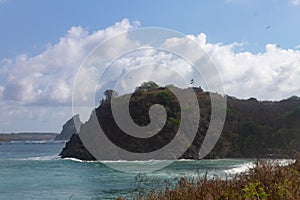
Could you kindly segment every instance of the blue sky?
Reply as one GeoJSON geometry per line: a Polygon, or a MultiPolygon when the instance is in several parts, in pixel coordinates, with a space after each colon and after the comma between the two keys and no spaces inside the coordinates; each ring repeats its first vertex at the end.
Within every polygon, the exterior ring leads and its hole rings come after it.
{"type": "MultiPolygon", "coordinates": [[[[27,131],[52,131],[59,132],[63,123],[73,115],[71,105],[73,83],[78,69],[85,57],[98,43],[117,33],[143,27],[159,27],[172,29],[188,35],[195,41],[200,43],[202,47],[214,61],[223,77],[225,92],[231,95],[241,98],[248,98],[253,97],[264,100],[277,100],[300,94],[299,78],[300,74],[300,0],[253,0],[171,1],[159,1],[155,0],[147,1],[71,1],[5,0],[0,0],[0,121],[0,132],[27,131]]],[[[176,44],[181,49],[187,48],[182,44],[176,44]]],[[[141,75],[141,81],[147,79],[141,75]]],[[[187,73],[187,68],[180,69],[187,73]]]]}
{"type": "Polygon", "coordinates": [[[0,36],[1,40],[0,53],[1,58],[6,57],[13,57],[22,53],[33,55],[43,50],[47,43],[56,43],[60,37],[64,35],[71,26],[82,26],[92,32],[93,31],[107,27],[124,18],[140,21],[143,27],[149,26],[170,28],[186,34],[196,34],[203,32],[209,36],[208,40],[213,43],[218,42],[228,43],[237,42],[244,42],[247,44],[246,48],[254,52],[263,51],[265,44],[270,43],[276,43],[285,48],[293,48],[299,44],[300,7],[287,0],[268,0],[264,1],[256,0],[227,0],[199,1],[195,0],[186,2],[182,1],[160,1],[156,0],[146,1],[118,1],[114,0],[108,1],[56,1],[58,0],[49,1],[27,0],[28,1],[6,0],[0,6],[0,19],[1,29],[0,36]],[[267,31],[266,26],[272,26],[267,31]]]}

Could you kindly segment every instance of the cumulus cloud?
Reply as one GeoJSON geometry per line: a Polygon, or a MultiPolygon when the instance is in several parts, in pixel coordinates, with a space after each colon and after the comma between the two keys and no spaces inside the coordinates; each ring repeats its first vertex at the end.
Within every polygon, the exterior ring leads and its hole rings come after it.
{"type": "Polygon", "coordinates": [[[28,57],[25,55],[21,55],[16,58],[3,61],[2,69],[0,73],[1,78],[6,80],[6,84],[4,85],[3,98],[6,100],[20,101],[24,104],[41,104],[45,102],[51,102],[59,104],[65,104],[70,103],[72,86],[76,73],[87,54],[99,43],[116,34],[132,29],[134,26],[126,18],[113,26],[89,34],[86,30],[81,27],[71,27],[65,36],[62,37],[56,45],[49,44],[46,50],[40,54],[33,57],[28,57]]]}
{"type": "MultiPolygon", "coordinates": [[[[121,86],[116,90],[120,93],[126,93],[134,91],[135,87],[139,85],[144,82],[151,80],[156,82],[161,85],[165,85],[172,84],[176,85],[180,87],[188,87],[186,77],[190,77],[192,70],[192,66],[184,60],[173,55],[167,52],[160,51],[156,50],[147,50],[142,56],[141,52],[139,56],[133,55],[129,58],[123,58],[118,60],[112,67],[112,72],[108,71],[109,74],[116,74],[114,71],[119,68],[119,69],[123,69],[120,75],[123,76],[121,82],[120,81],[121,86]]],[[[119,76],[116,76],[116,82],[119,76]]]]}
{"type": "MultiPolygon", "coordinates": [[[[95,46],[109,38],[122,32],[130,30],[138,26],[137,22],[130,23],[128,19],[124,19],[110,27],[90,33],[82,27],[71,27],[65,35],[59,39],[59,42],[55,44],[48,44],[46,50],[35,56],[29,57],[25,54],[20,55],[15,58],[10,58],[1,60],[0,65],[0,112],[3,113],[0,117],[1,124],[3,125],[7,122],[6,128],[11,130],[15,126],[10,125],[20,116],[24,117],[23,121],[30,120],[30,118],[26,118],[25,115],[39,116],[40,120],[50,118],[47,113],[43,117],[34,113],[41,113],[42,106],[47,107],[49,112],[55,111],[54,116],[59,117],[61,123],[72,115],[71,103],[73,83],[77,72],[84,59],[87,55],[95,46]],[[63,115],[59,114],[67,106],[67,112],[63,115]],[[8,114],[13,117],[8,118],[8,114]],[[58,107],[61,109],[56,109],[58,107]]],[[[18,124],[23,127],[28,126],[25,124],[31,124],[34,126],[39,123],[29,123],[23,124],[21,119],[18,124]]],[[[51,124],[46,127],[51,129],[51,124]]],[[[56,118],[52,120],[57,122],[56,118]]],[[[27,127],[26,129],[33,130],[27,127]]]]}
{"type": "Polygon", "coordinates": [[[221,43],[214,44],[206,42],[206,35],[202,33],[197,36],[191,35],[181,39],[175,38],[170,39],[166,42],[165,47],[173,49],[181,49],[182,53],[186,51],[195,59],[200,56],[202,49],[208,54],[220,73],[222,77],[226,93],[240,98],[246,98],[255,97],[262,100],[277,100],[300,94],[300,81],[296,78],[300,76],[300,51],[296,49],[283,49],[275,44],[266,44],[264,52],[255,54],[246,51],[238,52],[234,51],[239,47],[243,47],[242,43],[223,44],[221,43]],[[188,43],[188,39],[196,41],[200,46],[195,45],[192,49],[185,49],[191,47],[188,43]]]}
{"type": "MultiPolygon", "coordinates": [[[[82,93],[78,96],[74,96],[83,102],[88,101],[88,95],[98,89],[96,98],[101,98],[104,89],[112,88],[120,76],[124,78],[118,83],[123,92],[133,91],[132,85],[136,86],[144,81],[155,80],[163,85],[172,83],[181,86],[191,86],[187,82],[191,79],[195,80],[194,84],[203,86],[206,82],[202,80],[214,77],[197,77],[193,67],[183,59],[166,52],[156,50],[149,47],[144,51],[140,51],[129,54],[118,59],[105,72],[105,76],[99,84],[99,74],[104,73],[106,62],[94,66],[92,58],[89,68],[79,68],[88,53],[98,44],[119,33],[133,29],[139,26],[139,22],[130,22],[125,19],[110,27],[90,33],[82,27],[71,27],[67,33],[61,38],[57,44],[49,44],[44,52],[32,57],[25,55],[20,55],[13,59],[9,58],[1,61],[0,74],[0,113],[8,113],[11,118],[18,116],[24,116],[30,112],[31,119],[43,119],[42,115],[51,111],[53,116],[66,120],[68,114],[61,114],[62,110],[71,112],[71,104],[73,85],[77,73],[79,69],[83,76],[77,77],[77,87],[82,93]],[[19,105],[13,112],[8,110],[14,106],[19,105]],[[89,80],[86,85],[79,84],[85,80],[89,80]],[[45,111],[41,112],[41,105],[45,111]],[[59,105],[63,109],[56,109],[59,105]]],[[[176,51],[189,56],[190,61],[198,61],[206,53],[210,57],[223,79],[225,93],[241,98],[247,98],[254,97],[265,100],[276,100],[286,98],[293,95],[300,95],[300,52],[297,48],[293,49],[283,49],[274,44],[266,44],[265,51],[256,54],[245,51],[236,51],[236,47],[243,47],[242,43],[223,44],[219,43],[209,43],[205,34],[201,33],[197,35],[188,35],[182,38],[168,38],[162,42],[161,47],[167,49],[176,51]]],[[[119,55],[121,51],[138,46],[138,42],[125,36],[106,44],[105,51],[99,52],[103,57],[112,59],[119,55]]],[[[4,115],[0,115],[0,122],[9,121],[4,115]]],[[[207,70],[204,62],[202,70],[207,70]]]]}
{"type": "Polygon", "coordinates": [[[253,96],[260,99],[278,100],[279,99],[286,98],[293,95],[300,95],[300,90],[298,78],[300,74],[299,68],[300,64],[300,51],[289,49],[282,49],[274,44],[267,44],[263,53],[254,54],[247,52],[234,53],[233,45],[214,46],[206,47],[211,57],[219,69],[222,75],[226,92],[233,95],[244,98],[252,97],[253,96]]]}
{"type": "MultiPolygon", "coordinates": [[[[275,44],[266,44],[264,52],[255,54],[250,52],[244,51],[236,52],[237,47],[243,47],[242,43],[223,44],[219,43],[214,44],[207,42],[207,37],[203,32],[198,35],[188,35],[182,38],[168,38],[161,45],[161,47],[172,51],[181,52],[181,55],[189,55],[189,61],[194,62],[200,60],[201,71],[212,76],[206,77],[198,77],[198,75],[191,65],[187,63],[182,59],[168,53],[155,50],[149,50],[133,55],[128,55],[124,58],[119,58],[107,72],[106,77],[108,78],[107,82],[113,83],[117,79],[127,74],[126,80],[131,83],[122,82],[124,91],[129,91],[129,85],[137,85],[146,80],[155,80],[162,84],[166,84],[171,83],[180,86],[189,86],[186,82],[192,79],[196,80],[194,85],[200,85],[206,89],[223,93],[218,88],[214,89],[205,87],[207,80],[213,79],[215,74],[207,73],[212,65],[207,66],[207,63],[202,63],[201,59],[206,54],[208,55],[222,77],[225,90],[227,94],[241,98],[247,98],[254,97],[263,100],[277,100],[300,94],[300,81],[296,78],[300,76],[300,51],[296,49],[283,49],[275,44]],[[181,78],[176,79],[174,74],[179,74],[181,78]],[[167,65],[171,70],[164,70],[167,65]],[[128,77],[135,78],[129,81],[128,77]],[[134,71],[134,74],[129,72],[134,71]]],[[[105,88],[110,88],[108,83],[105,88]]]]}

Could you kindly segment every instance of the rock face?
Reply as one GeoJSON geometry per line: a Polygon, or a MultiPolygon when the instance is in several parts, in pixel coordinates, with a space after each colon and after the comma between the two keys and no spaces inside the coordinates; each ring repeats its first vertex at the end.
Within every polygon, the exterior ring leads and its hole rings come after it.
{"type": "Polygon", "coordinates": [[[73,117],[66,122],[63,126],[61,133],[55,137],[55,140],[69,140],[73,134],[77,134],[77,131],[75,126],[75,122],[81,124],[79,117],[79,115],[74,115],[73,117]]]}
{"type": "Polygon", "coordinates": [[[82,143],[78,135],[79,134],[73,134],[70,139],[71,140],[67,142],[65,147],[60,154],[61,157],[64,158],[76,158],[82,160],[89,160],[91,161],[96,159],[86,150],[86,149],[82,143]]]}
{"type": "MultiPolygon", "coordinates": [[[[226,119],[222,133],[216,145],[206,158],[235,158],[239,157],[256,158],[264,158],[271,157],[275,158],[286,157],[292,157],[294,151],[300,151],[300,98],[294,97],[280,101],[259,101],[253,98],[246,100],[242,100],[232,97],[227,97],[227,102],[226,119]]],[[[148,113],[150,107],[154,104],[161,104],[166,108],[167,118],[165,125],[161,131],[156,135],[149,138],[135,138],[123,132],[118,126],[114,120],[111,110],[111,104],[109,99],[102,100],[101,104],[96,110],[97,117],[100,125],[108,138],[116,145],[131,152],[141,153],[145,152],[154,151],[161,148],[172,140],[178,129],[180,122],[180,118],[181,108],[193,112],[194,108],[190,107],[180,108],[176,99],[170,90],[166,88],[156,88],[143,91],[137,91],[131,96],[129,107],[130,114],[133,120],[137,125],[144,126],[150,123],[150,119],[148,113]]],[[[200,118],[198,130],[195,139],[181,158],[192,159],[198,159],[199,152],[210,123],[211,107],[210,97],[209,93],[197,88],[193,88],[196,94],[199,103],[200,111],[200,118]]],[[[93,160],[95,159],[86,149],[77,135],[74,134],[61,153],[61,157],[72,157],[84,160],[93,160]]],[[[123,96],[116,97],[121,106],[123,96]]],[[[217,94],[212,94],[222,98],[226,98],[217,94]]],[[[185,142],[184,137],[182,142],[185,142]]]]}

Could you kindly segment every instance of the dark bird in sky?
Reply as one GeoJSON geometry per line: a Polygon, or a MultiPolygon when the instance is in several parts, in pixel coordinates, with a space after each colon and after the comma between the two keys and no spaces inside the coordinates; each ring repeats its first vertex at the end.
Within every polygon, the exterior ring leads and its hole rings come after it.
{"type": "Polygon", "coordinates": [[[194,83],[194,79],[191,79],[190,84],[193,84],[194,83]]]}
{"type": "Polygon", "coordinates": [[[270,29],[271,27],[272,26],[267,26],[266,29],[270,29]]]}

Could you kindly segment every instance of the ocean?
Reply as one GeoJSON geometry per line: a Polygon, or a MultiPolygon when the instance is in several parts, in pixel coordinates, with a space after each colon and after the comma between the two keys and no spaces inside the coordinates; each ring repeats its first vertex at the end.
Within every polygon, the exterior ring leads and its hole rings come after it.
{"type": "MultiPolygon", "coordinates": [[[[216,177],[225,178],[246,170],[253,165],[254,160],[248,159],[228,159],[206,160],[184,160],[176,161],[170,165],[157,171],[145,174],[136,174],[123,172],[110,168],[100,161],[90,162],[86,162],[74,159],[61,159],[58,155],[65,144],[60,142],[48,141],[46,142],[12,142],[8,143],[4,142],[0,143],[0,199],[6,200],[29,199],[114,199],[119,196],[131,198],[138,193],[145,193],[151,189],[156,189],[164,187],[166,183],[175,184],[181,177],[192,178],[202,177],[207,173],[208,178],[216,177]]],[[[116,165],[126,166],[128,162],[124,161],[115,161],[116,165]]],[[[142,161],[138,161],[136,165],[143,165],[142,161]]],[[[163,162],[161,161],[146,161],[149,162],[163,162]]]]}

